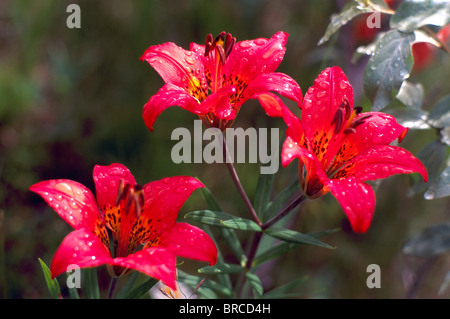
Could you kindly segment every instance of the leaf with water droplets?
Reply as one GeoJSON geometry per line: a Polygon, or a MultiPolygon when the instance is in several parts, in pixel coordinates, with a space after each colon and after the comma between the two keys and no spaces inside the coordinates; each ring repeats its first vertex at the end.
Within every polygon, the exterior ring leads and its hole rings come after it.
{"type": "Polygon", "coordinates": [[[450,250],[450,223],[444,223],[429,227],[424,230],[420,233],[416,234],[407,241],[402,250],[404,254],[420,257],[427,258],[433,257],[446,252],[450,250]]]}
{"type": "Polygon", "coordinates": [[[312,236],[291,230],[287,229],[283,229],[272,227],[264,231],[268,235],[287,242],[295,243],[300,244],[305,244],[317,246],[325,248],[333,249],[333,247],[323,242],[312,236]]]}
{"type": "Polygon", "coordinates": [[[212,266],[208,266],[198,269],[198,272],[204,274],[224,274],[237,273],[243,271],[244,269],[241,265],[229,264],[223,263],[225,264],[219,264],[212,266]]]}
{"type": "Polygon", "coordinates": [[[391,30],[382,36],[377,43],[374,53],[369,60],[365,70],[363,83],[365,92],[373,104],[372,111],[379,111],[385,108],[393,99],[397,95],[402,84],[409,76],[412,68],[412,62],[411,46],[415,38],[414,33],[405,33],[395,30],[391,30]]]}
{"type": "Polygon", "coordinates": [[[428,118],[428,123],[429,121],[430,125],[436,128],[443,128],[449,126],[450,126],[450,95],[446,95],[446,96],[442,98],[434,105],[430,111],[428,118]]]}
{"type": "Polygon", "coordinates": [[[430,25],[443,26],[450,23],[450,2],[447,0],[404,0],[396,10],[395,13],[390,20],[390,27],[405,32],[410,32],[423,26],[430,25]]]}
{"type": "Polygon", "coordinates": [[[331,21],[328,26],[323,37],[319,40],[318,45],[321,45],[329,40],[331,36],[355,17],[361,14],[366,13],[371,13],[374,11],[372,7],[368,6],[364,6],[354,1],[352,1],[345,6],[339,14],[332,16],[331,21]]]}

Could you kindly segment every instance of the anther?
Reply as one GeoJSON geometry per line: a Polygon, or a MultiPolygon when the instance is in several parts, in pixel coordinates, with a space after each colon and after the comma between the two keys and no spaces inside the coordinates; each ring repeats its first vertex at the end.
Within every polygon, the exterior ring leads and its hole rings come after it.
{"type": "Polygon", "coordinates": [[[343,122],[343,112],[341,108],[339,108],[336,112],[331,123],[331,125],[335,124],[335,128],[334,133],[337,134],[340,130],[342,126],[343,122]]]}

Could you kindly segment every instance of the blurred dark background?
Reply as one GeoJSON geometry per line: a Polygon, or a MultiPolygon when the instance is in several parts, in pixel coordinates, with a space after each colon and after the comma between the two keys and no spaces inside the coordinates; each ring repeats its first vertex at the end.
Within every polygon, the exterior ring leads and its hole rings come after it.
{"type": "MultiPolygon", "coordinates": [[[[333,13],[338,12],[346,2],[325,0],[239,1],[175,0],[127,1],[61,1],[1,0],[0,5],[0,214],[4,215],[3,224],[0,217],[0,296],[7,298],[49,298],[38,257],[50,264],[54,252],[70,229],[39,197],[28,190],[29,186],[44,179],[65,178],[76,180],[93,189],[92,172],[94,165],[120,162],[127,166],[141,184],[167,176],[180,175],[196,176],[210,188],[228,213],[248,217],[242,201],[234,189],[226,168],[219,164],[174,164],[170,159],[170,150],[176,142],[170,139],[171,131],[179,126],[192,129],[195,116],[176,107],[169,108],[157,119],[153,134],[148,131],[142,119],[142,106],[164,84],[158,74],[145,62],[138,59],[150,45],[171,41],[187,49],[190,42],[203,43],[208,32],[215,35],[225,30],[240,40],[271,36],[281,30],[289,33],[286,55],[278,70],[288,74],[298,81],[304,93],[326,66],[339,65],[349,77],[355,91],[355,100],[367,111],[370,107],[363,95],[361,78],[367,57],[351,62],[356,46],[369,43],[370,37],[353,24],[346,26],[325,45],[317,46],[333,13]],[[81,29],[70,29],[66,26],[67,6],[75,2],[81,7],[81,29]]],[[[406,194],[414,176],[395,176],[378,184],[376,213],[372,226],[366,235],[356,235],[346,230],[344,213],[331,195],[305,203],[302,213],[289,226],[305,233],[344,226],[342,230],[323,239],[338,249],[332,250],[302,246],[266,266],[262,279],[267,290],[303,275],[309,278],[300,288],[309,298],[403,298],[407,296],[417,279],[421,279],[415,291],[415,297],[428,298],[450,297],[450,291],[437,295],[450,265],[449,256],[439,256],[426,271],[417,272],[424,261],[405,256],[401,252],[402,246],[410,236],[430,225],[448,220],[449,199],[425,200],[421,194],[408,198],[406,194]],[[366,285],[368,264],[378,264],[381,268],[381,289],[369,289],[366,285]]],[[[268,118],[255,101],[249,101],[242,108],[235,126],[284,127],[278,119],[268,118]]],[[[238,164],[236,168],[250,197],[254,198],[259,164],[238,164]]],[[[415,154],[432,138],[434,132],[411,131],[401,144],[415,154]]],[[[279,171],[275,179],[275,193],[287,186],[296,173],[296,164],[279,171]]],[[[180,212],[180,218],[189,211],[207,207],[199,193],[194,193],[180,212]]],[[[432,88],[433,67],[415,77],[419,81],[424,81],[425,89],[432,88]]],[[[241,235],[245,243],[246,233],[241,235]]]]}

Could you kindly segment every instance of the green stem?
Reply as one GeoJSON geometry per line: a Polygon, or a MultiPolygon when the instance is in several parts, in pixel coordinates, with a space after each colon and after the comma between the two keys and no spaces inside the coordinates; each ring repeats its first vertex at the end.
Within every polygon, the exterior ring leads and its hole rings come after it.
{"type": "Polygon", "coordinates": [[[263,230],[264,230],[268,228],[284,217],[296,207],[302,203],[307,197],[305,196],[301,190],[294,195],[294,197],[292,201],[282,208],[279,211],[274,217],[267,221],[262,225],[261,226],[263,230]]]}

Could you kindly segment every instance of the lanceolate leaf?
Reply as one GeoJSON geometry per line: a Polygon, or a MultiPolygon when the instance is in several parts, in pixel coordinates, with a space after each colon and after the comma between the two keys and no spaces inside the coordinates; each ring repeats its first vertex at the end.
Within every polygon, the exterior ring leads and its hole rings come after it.
{"type": "Polygon", "coordinates": [[[225,274],[236,273],[240,272],[244,269],[242,266],[233,264],[217,264],[213,266],[207,266],[199,269],[198,272],[204,274],[225,274]]]}
{"type": "Polygon", "coordinates": [[[266,230],[265,229],[265,233],[271,236],[284,241],[292,243],[304,244],[313,245],[326,248],[332,249],[335,248],[319,240],[312,236],[291,230],[287,229],[280,229],[273,227],[266,230]]]}
{"type": "Polygon", "coordinates": [[[247,279],[249,282],[252,288],[253,295],[255,298],[259,298],[261,297],[263,293],[263,289],[262,284],[259,278],[256,274],[248,272],[246,274],[247,279]]]}
{"type": "Polygon", "coordinates": [[[39,261],[41,265],[44,275],[47,286],[52,297],[52,298],[57,299],[61,298],[60,286],[56,278],[52,279],[50,270],[46,264],[39,258],[39,261]]]}
{"type": "Polygon", "coordinates": [[[404,0],[390,20],[390,27],[405,32],[410,32],[423,26],[430,25],[443,26],[450,23],[450,2],[447,0],[404,0]]]}
{"type": "Polygon", "coordinates": [[[317,44],[321,45],[329,40],[332,35],[336,32],[343,26],[355,17],[361,14],[366,13],[372,13],[374,9],[368,6],[364,6],[358,3],[353,1],[346,5],[340,13],[332,17],[331,21],[326,30],[324,35],[317,44]]]}
{"type": "Polygon", "coordinates": [[[260,174],[259,176],[258,183],[256,191],[254,207],[257,214],[260,218],[264,215],[265,211],[270,200],[270,196],[272,188],[272,184],[274,179],[274,174],[260,174]]]}
{"type": "Polygon", "coordinates": [[[377,111],[381,110],[387,106],[397,94],[404,80],[408,78],[412,67],[412,61],[411,46],[415,38],[414,33],[405,33],[395,30],[391,30],[382,36],[377,43],[375,50],[368,62],[364,76],[364,89],[366,94],[373,103],[372,110],[377,111]]]}
{"type": "Polygon", "coordinates": [[[209,210],[199,210],[186,214],[185,217],[208,225],[223,227],[241,230],[258,231],[256,232],[262,231],[261,227],[253,221],[246,219],[227,214],[222,212],[218,212],[209,210]]]}

